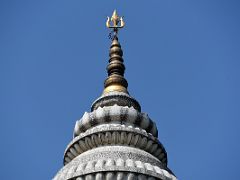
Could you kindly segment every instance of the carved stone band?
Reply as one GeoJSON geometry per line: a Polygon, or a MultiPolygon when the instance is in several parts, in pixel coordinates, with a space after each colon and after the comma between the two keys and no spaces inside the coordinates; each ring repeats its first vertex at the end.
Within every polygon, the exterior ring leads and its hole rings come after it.
{"type": "Polygon", "coordinates": [[[104,147],[99,147],[88,151],[80,155],[68,164],[63,167],[55,177],[54,180],[68,180],[72,179],[76,180],[89,179],[96,180],[105,179],[110,180],[110,176],[112,178],[111,180],[117,179],[118,173],[122,172],[123,177],[120,176],[122,180],[126,180],[130,174],[135,179],[141,175],[144,174],[143,178],[147,179],[166,180],[176,180],[176,178],[169,169],[162,164],[159,160],[150,154],[144,151],[135,148],[122,146],[106,146],[104,147]],[[114,174],[107,174],[111,172],[114,174]]]}
{"type": "Polygon", "coordinates": [[[76,137],[72,140],[66,149],[64,156],[64,164],[67,164],[80,154],[91,149],[102,146],[115,145],[129,146],[141,149],[145,151],[150,153],[156,157],[167,167],[167,154],[163,146],[157,138],[148,133],[144,130],[137,128],[133,128],[132,126],[128,126],[117,124],[103,124],[90,129],[76,137]]]}
{"type": "Polygon", "coordinates": [[[132,107],[129,108],[128,106],[122,107],[124,106],[119,106],[115,104],[116,105],[105,107],[98,107],[95,111],[88,113],[86,111],[82,118],[78,121],[76,123],[74,131],[74,136],[78,136],[79,134],[84,132],[88,129],[101,124],[106,124],[110,123],[131,125],[135,127],[138,127],[145,130],[149,133],[150,133],[154,136],[157,137],[158,133],[156,125],[148,116],[146,113],[141,113],[132,107]]]}

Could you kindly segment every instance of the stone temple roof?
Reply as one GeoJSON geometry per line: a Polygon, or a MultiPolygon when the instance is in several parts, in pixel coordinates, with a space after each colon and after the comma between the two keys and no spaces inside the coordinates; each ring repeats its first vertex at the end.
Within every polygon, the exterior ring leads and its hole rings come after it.
{"type": "MultiPolygon", "coordinates": [[[[92,104],[91,112],[85,112],[82,118],[76,122],[73,134],[73,139],[68,145],[64,153],[63,166],[55,176],[53,180],[136,180],[176,180],[176,177],[168,167],[168,159],[166,150],[159,140],[157,127],[154,121],[150,119],[146,113],[142,113],[140,104],[133,98],[129,94],[127,90],[128,83],[124,76],[125,67],[123,63],[123,53],[116,34],[114,35],[110,49],[108,71],[108,76],[105,81],[103,94],[92,104]]],[[[116,22],[122,21],[122,19],[117,21],[117,16],[115,11],[114,17],[116,21],[113,27],[118,27],[116,22]]]]}

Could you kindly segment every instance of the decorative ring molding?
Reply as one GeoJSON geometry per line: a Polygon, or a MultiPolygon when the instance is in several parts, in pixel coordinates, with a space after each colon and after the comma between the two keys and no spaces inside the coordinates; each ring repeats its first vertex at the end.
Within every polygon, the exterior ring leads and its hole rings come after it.
{"type": "Polygon", "coordinates": [[[137,100],[132,97],[128,94],[123,92],[110,92],[103,95],[93,102],[93,103],[91,107],[91,111],[93,111],[97,109],[99,107],[110,106],[114,106],[112,105],[116,104],[120,106],[124,106],[133,107],[138,111],[141,112],[141,107],[137,100]]]}
{"type": "Polygon", "coordinates": [[[134,107],[123,106],[119,106],[116,104],[112,106],[100,107],[99,107],[95,110],[94,111],[89,113],[85,112],[82,118],[76,122],[74,130],[74,135],[75,137],[91,128],[98,125],[111,123],[124,124],[131,125],[135,127],[138,127],[145,130],[149,133],[156,137],[158,136],[158,133],[156,125],[148,116],[146,113],[141,113],[137,111],[134,107]]]}
{"type": "Polygon", "coordinates": [[[163,146],[158,139],[145,131],[138,128],[134,128],[131,126],[122,125],[118,124],[103,124],[98,126],[97,126],[88,130],[84,133],[82,133],[78,136],[73,139],[67,147],[64,154],[64,165],[70,162],[76,157],[80,154],[87,151],[100,146],[117,145],[134,147],[136,148],[141,149],[153,155],[159,159],[167,167],[167,154],[163,146]]]}
{"type": "Polygon", "coordinates": [[[140,177],[147,179],[151,179],[150,177],[157,179],[164,180],[176,180],[176,178],[167,167],[163,166],[160,161],[156,159],[151,155],[141,150],[129,147],[125,147],[117,146],[116,147],[110,146],[105,147],[100,147],[96,149],[91,150],[79,156],[68,164],[64,166],[56,176],[53,180],[84,180],[88,178],[93,180],[97,180],[104,179],[110,180],[118,179],[115,177],[125,177],[125,179],[130,176],[135,178],[140,177]]]}

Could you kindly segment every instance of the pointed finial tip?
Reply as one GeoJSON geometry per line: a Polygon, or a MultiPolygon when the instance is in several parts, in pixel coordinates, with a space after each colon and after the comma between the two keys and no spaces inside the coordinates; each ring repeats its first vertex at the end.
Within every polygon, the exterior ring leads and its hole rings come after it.
{"type": "Polygon", "coordinates": [[[115,9],[113,12],[112,17],[117,17],[118,18],[117,10],[115,9]]]}

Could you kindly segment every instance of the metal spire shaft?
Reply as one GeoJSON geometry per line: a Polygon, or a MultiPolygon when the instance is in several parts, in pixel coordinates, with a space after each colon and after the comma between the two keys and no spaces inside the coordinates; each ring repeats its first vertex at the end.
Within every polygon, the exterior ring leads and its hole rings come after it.
{"type": "Polygon", "coordinates": [[[124,67],[122,55],[123,57],[123,52],[117,36],[119,28],[123,28],[124,27],[124,23],[123,18],[118,16],[116,10],[115,10],[111,18],[111,22],[109,16],[107,19],[106,26],[113,29],[114,34],[112,38],[112,43],[110,48],[109,57],[109,63],[107,67],[108,76],[104,83],[104,88],[103,94],[105,94],[109,92],[115,91],[128,93],[127,89],[128,85],[127,81],[124,77],[125,65],[124,67]]]}

